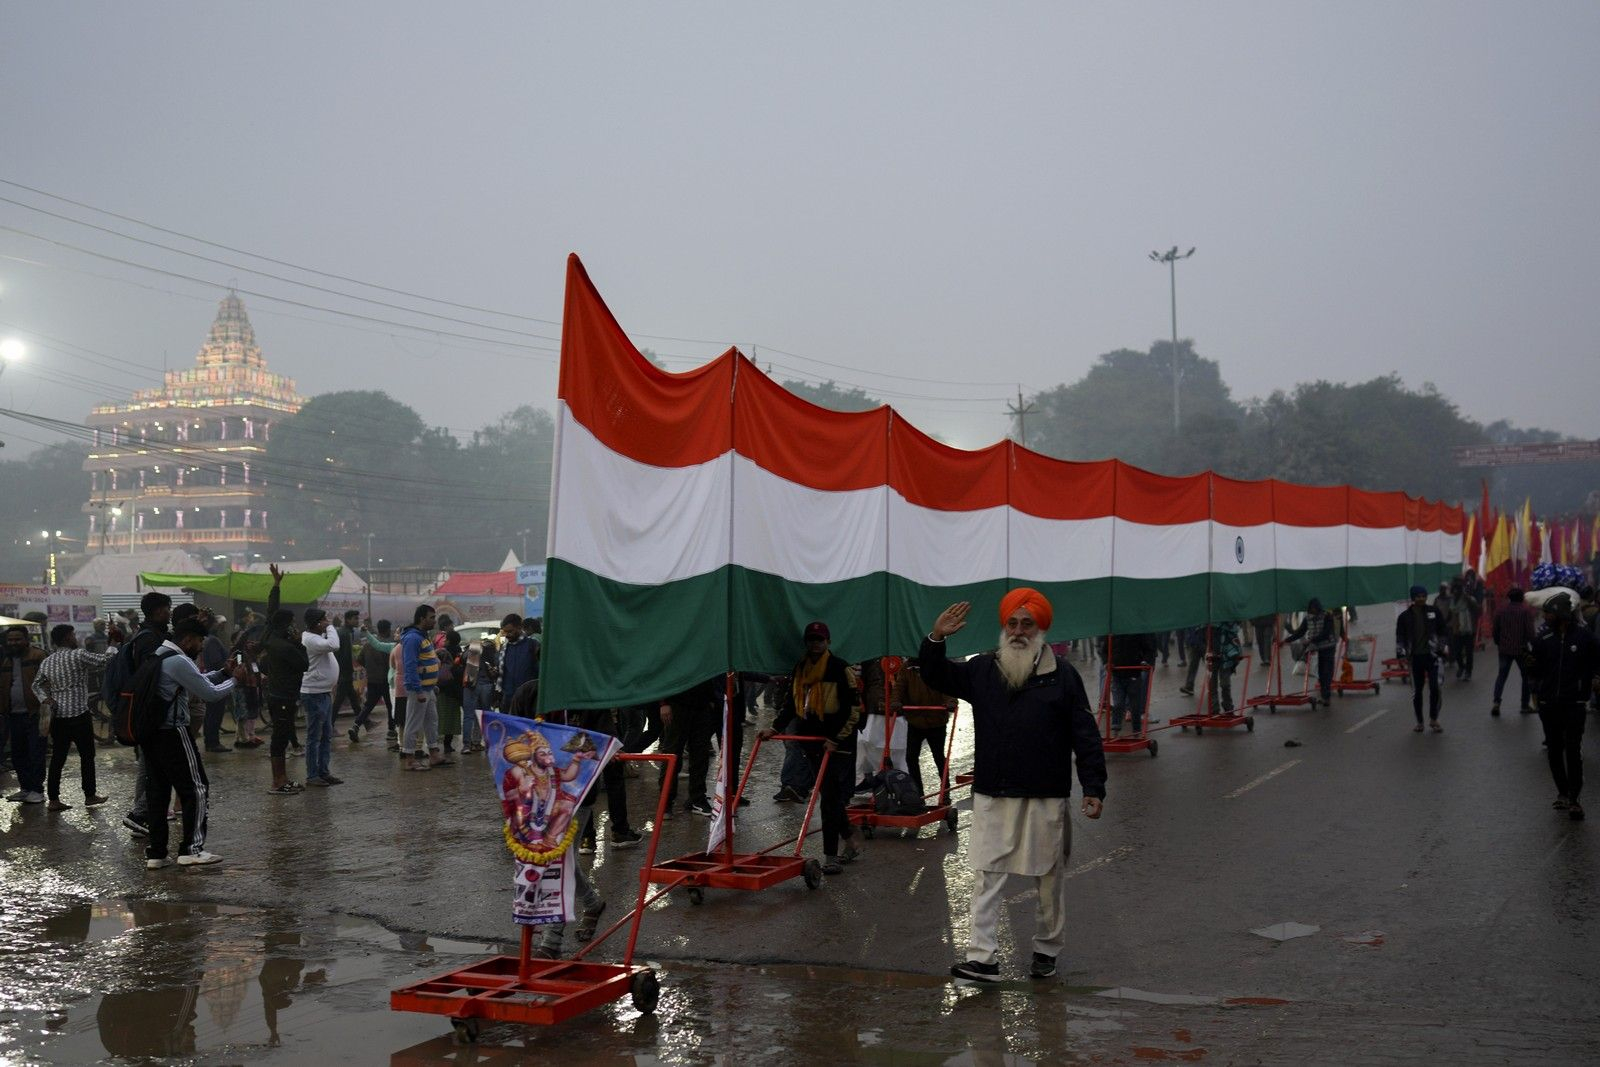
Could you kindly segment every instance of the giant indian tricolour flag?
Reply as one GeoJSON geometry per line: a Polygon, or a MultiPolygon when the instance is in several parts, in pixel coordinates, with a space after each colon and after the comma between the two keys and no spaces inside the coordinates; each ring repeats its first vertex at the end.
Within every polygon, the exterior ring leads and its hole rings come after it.
{"type": "Polygon", "coordinates": [[[957,653],[995,645],[993,612],[1002,593],[1020,584],[1040,588],[1055,604],[1052,638],[1153,631],[1303,608],[1313,595],[1332,605],[1400,601],[1413,581],[1432,586],[1461,566],[1462,510],[1389,492],[1233,480],[1210,473],[1168,478],[1114,460],[1066,463],[1006,442],[973,452],[935,441],[887,407],[852,414],[821,409],[787,392],[735,349],[686,374],[664,372],[639,355],[573,256],[567,274],[551,511],[541,704],[548,708],[611,707],[677,692],[725,670],[786,672],[801,655],[800,631],[813,618],[830,625],[834,651],[852,662],[882,654],[911,654],[939,611],[956,599],[974,602],[977,622],[951,640],[957,653]]]}

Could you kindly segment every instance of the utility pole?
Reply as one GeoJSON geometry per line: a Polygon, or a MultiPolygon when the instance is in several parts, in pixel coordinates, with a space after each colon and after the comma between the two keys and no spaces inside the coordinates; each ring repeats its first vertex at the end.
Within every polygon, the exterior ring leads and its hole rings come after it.
{"type": "Polygon", "coordinates": [[[375,534],[370,532],[365,535],[367,547],[366,573],[365,577],[367,608],[366,615],[369,625],[372,619],[372,546],[375,534]]]}
{"type": "Polygon", "coordinates": [[[1197,249],[1192,247],[1186,252],[1180,254],[1177,246],[1173,246],[1167,253],[1151,252],[1148,256],[1153,262],[1168,264],[1171,297],[1173,402],[1174,436],[1180,435],[1181,431],[1180,398],[1180,371],[1178,361],[1178,337],[1176,307],[1175,266],[1177,261],[1191,257],[1197,249]]]}
{"type": "Polygon", "coordinates": [[[1025,421],[1026,415],[1037,412],[1037,406],[1030,402],[1025,402],[1020,384],[1018,384],[1017,401],[1015,405],[1007,404],[1007,413],[1017,420],[1019,437],[1019,443],[1025,447],[1027,443],[1025,427],[1025,421]]]}

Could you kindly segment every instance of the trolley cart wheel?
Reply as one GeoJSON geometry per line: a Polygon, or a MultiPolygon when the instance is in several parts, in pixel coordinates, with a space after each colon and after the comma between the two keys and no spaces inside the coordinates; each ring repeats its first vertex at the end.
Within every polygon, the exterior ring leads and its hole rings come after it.
{"type": "Polygon", "coordinates": [[[1379,683],[1375,682],[1373,684],[1373,691],[1376,696],[1380,691],[1380,687],[1379,683]]]}
{"type": "Polygon", "coordinates": [[[862,827],[864,837],[869,840],[873,839],[875,836],[875,827],[870,824],[867,824],[862,827]]]}
{"type": "Polygon", "coordinates": [[[687,897],[691,904],[698,906],[704,903],[704,894],[703,889],[697,886],[691,886],[686,891],[687,897]]]}
{"type": "Polygon", "coordinates": [[[1203,727],[1197,724],[1194,729],[1197,736],[1203,735],[1203,727]]]}
{"type": "Polygon", "coordinates": [[[1245,719],[1245,725],[1248,732],[1253,732],[1255,723],[1255,720],[1253,716],[1247,716],[1245,719]]]}
{"type": "Polygon", "coordinates": [[[947,829],[952,833],[957,832],[958,822],[958,813],[954,807],[951,807],[944,817],[944,823],[947,829]]]}
{"type": "Polygon", "coordinates": [[[460,1044],[477,1043],[480,1032],[480,1021],[475,1018],[460,1018],[452,1017],[450,1021],[456,1042],[460,1044]]]}
{"type": "Polygon", "coordinates": [[[1148,743],[1148,751],[1153,759],[1157,756],[1158,748],[1158,742],[1154,739],[1150,739],[1148,743]]]}
{"type": "Polygon", "coordinates": [[[659,1002],[660,990],[658,979],[653,971],[647,969],[634,975],[630,984],[630,994],[633,1005],[641,1014],[650,1015],[655,1012],[659,1002]]]}
{"type": "Polygon", "coordinates": [[[802,878],[808,889],[816,890],[823,882],[824,878],[821,863],[815,859],[808,859],[802,867],[802,878]]]}
{"type": "Polygon", "coordinates": [[[1189,726],[1185,725],[1180,725],[1180,732],[1187,732],[1189,726]]]}

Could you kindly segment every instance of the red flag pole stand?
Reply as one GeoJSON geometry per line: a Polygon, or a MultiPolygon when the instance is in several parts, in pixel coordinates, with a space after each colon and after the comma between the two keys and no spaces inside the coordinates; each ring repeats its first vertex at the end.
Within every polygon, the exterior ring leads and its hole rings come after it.
{"type": "Polygon", "coordinates": [[[1159,742],[1149,736],[1149,712],[1152,698],[1153,680],[1151,665],[1117,667],[1108,665],[1101,694],[1099,718],[1103,750],[1107,753],[1128,753],[1146,750],[1152,758],[1157,756],[1159,742]],[[1142,713],[1134,733],[1128,736],[1113,736],[1111,732],[1111,710],[1110,690],[1114,671],[1143,672],[1144,676],[1142,713]]]}
{"type": "MultiPolygon", "coordinates": [[[[852,825],[861,827],[865,838],[874,839],[877,828],[898,829],[904,838],[916,838],[921,827],[943,822],[950,833],[956,832],[958,825],[958,813],[949,799],[951,785],[949,769],[958,712],[937,705],[925,706],[907,706],[901,710],[922,711],[937,711],[949,716],[944,764],[940,771],[940,785],[938,791],[922,795],[922,810],[901,813],[878,811],[875,801],[847,807],[847,816],[852,825]]],[[[888,747],[896,716],[892,709],[886,706],[885,759],[888,760],[888,747]]],[[[913,755],[907,750],[908,765],[913,755]]],[[[964,784],[958,779],[956,785],[964,784]]]]}
{"type": "MultiPolygon", "coordinates": [[[[1167,728],[1175,726],[1186,732],[1191,726],[1199,737],[1206,728],[1225,729],[1243,726],[1247,732],[1254,732],[1254,716],[1239,710],[1211,712],[1210,701],[1214,672],[1206,670],[1200,687],[1197,691],[1195,709],[1192,713],[1172,718],[1167,728]]],[[[1239,690],[1240,694],[1248,694],[1253,657],[1247,654],[1239,660],[1244,666],[1243,679],[1239,690]]],[[[1258,707],[1265,697],[1247,698],[1239,701],[1242,708],[1258,707]]]]}
{"type": "MultiPolygon", "coordinates": [[[[730,825],[726,838],[727,846],[713,853],[696,852],[657,864],[650,861],[641,876],[652,883],[665,883],[668,889],[682,885],[690,902],[697,905],[703,903],[705,888],[760,891],[799,876],[810,889],[818,888],[824,882],[820,861],[804,858],[803,849],[832,752],[824,752],[798,835],[757,853],[739,853],[732,845],[734,826],[730,825]],[[772,855],[776,851],[792,841],[795,847],[791,855],[772,855]]],[[[736,813],[757,756],[765,740],[758,734],[728,811],[731,818],[736,813]]],[[[778,735],[769,740],[817,743],[820,738],[796,735],[778,735]]]]}
{"type": "MultiPolygon", "coordinates": [[[[631,995],[633,1006],[644,1015],[654,1013],[659,999],[659,982],[652,968],[632,963],[644,911],[664,889],[650,896],[649,882],[641,871],[639,894],[634,909],[569,959],[551,960],[533,958],[533,927],[522,925],[518,956],[500,955],[393,990],[390,1009],[448,1016],[458,1042],[477,1042],[483,1020],[541,1026],[555,1025],[587,1011],[631,995]],[[624,925],[631,927],[621,963],[588,962],[582,958],[624,925]]],[[[654,862],[669,789],[676,772],[675,755],[618,754],[614,759],[665,763],[654,829],[649,840],[646,869],[654,862]]]]}
{"type": "Polygon", "coordinates": [[[1371,634],[1356,638],[1356,644],[1367,646],[1366,670],[1363,678],[1343,679],[1342,674],[1344,666],[1350,666],[1353,674],[1354,661],[1348,658],[1349,648],[1349,639],[1342,639],[1335,660],[1340,665],[1341,677],[1332,682],[1332,691],[1342,697],[1346,693],[1370,692],[1375,695],[1380,692],[1380,682],[1375,676],[1377,638],[1371,634]]]}

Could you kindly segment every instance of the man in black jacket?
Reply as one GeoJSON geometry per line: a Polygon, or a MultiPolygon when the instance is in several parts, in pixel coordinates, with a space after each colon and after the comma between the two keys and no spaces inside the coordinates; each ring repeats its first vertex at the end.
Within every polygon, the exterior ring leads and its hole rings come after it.
{"type": "Polygon", "coordinates": [[[1429,692],[1430,723],[1435,733],[1443,730],[1438,718],[1442,705],[1442,695],[1440,687],[1440,652],[1448,639],[1444,615],[1436,605],[1428,603],[1426,587],[1414,584],[1410,590],[1411,603],[1397,618],[1395,637],[1397,656],[1409,661],[1413,686],[1414,732],[1423,732],[1422,695],[1425,683],[1429,692]]]}
{"type": "MultiPolygon", "coordinates": [[[[168,627],[172,612],[171,596],[151,590],[142,596],[139,606],[145,620],[118,657],[127,670],[121,682],[124,689],[131,682],[133,673],[144,660],[153,654],[169,636],[168,627]]],[[[139,748],[136,752],[138,762],[133,805],[123,819],[123,825],[136,837],[148,836],[150,817],[148,806],[148,770],[143,749],[139,748]]],[[[119,707],[124,699],[120,693],[107,694],[108,705],[119,707]]],[[[166,812],[159,814],[164,819],[166,812]]]]}
{"type": "Polygon", "coordinates": [[[1600,689],[1600,639],[1576,622],[1571,598],[1565,593],[1554,596],[1544,606],[1546,629],[1532,641],[1530,672],[1537,686],[1539,714],[1546,741],[1547,757],[1559,794],[1552,807],[1567,811],[1573,821],[1585,818],[1579,799],[1583,783],[1581,744],[1585,723],[1585,702],[1590,693],[1600,689]]]}
{"type": "Polygon", "coordinates": [[[1054,613],[1048,600],[1035,589],[1013,589],[1000,601],[1001,648],[959,663],[946,658],[945,639],[963,629],[971,604],[962,601],[943,611],[922,643],[917,661],[926,681],[937,690],[968,701],[972,705],[975,736],[974,808],[968,853],[976,874],[966,961],[951,967],[954,977],[976,981],[998,981],[997,931],[1007,873],[1033,878],[1038,896],[1030,976],[1041,979],[1053,977],[1066,938],[1066,862],[1071,850],[1070,795],[1073,763],[1084,793],[1081,812],[1092,820],[1101,816],[1107,774],[1099,732],[1080,676],[1070,664],[1054,656],[1045,637],[1054,613]]]}
{"type": "Polygon", "coordinates": [[[859,704],[844,661],[830,653],[831,635],[825,623],[814,620],[804,628],[805,657],[795,666],[792,681],[772,727],[761,732],[763,739],[785,732],[818,739],[799,745],[810,769],[813,782],[821,776],[820,805],[824,851],[823,872],[832,875],[842,873],[842,865],[860,856],[845,808],[853,780],[856,729],[859,718],[859,704]],[[825,751],[828,755],[825,773],[821,765],[825,751]]]}
{"type": "Polygon", "coordinates": [[[286,754],[293,732],[302,679],[309,666],[309,657],[304,645],[293,630],[294,612],[280,607],[282,573],[274,563],[270,568],[274,583],[268,599],[266,634],[259,662],[265,675],[265,696],[272,732],[269,752],[272,775],[271,794],[291,795],[302,791],[302,787],[288,778],[286,767],[286,754]]]}

